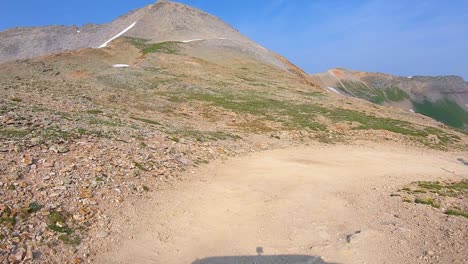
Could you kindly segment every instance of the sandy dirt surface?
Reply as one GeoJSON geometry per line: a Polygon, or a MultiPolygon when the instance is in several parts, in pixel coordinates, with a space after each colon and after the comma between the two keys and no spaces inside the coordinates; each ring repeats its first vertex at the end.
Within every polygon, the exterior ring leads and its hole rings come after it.
{"type": "Polygon", "coordinates": [[[468,167],[456,160],[465,157],[466,153],[446,153],[397,147],[367,146],[314,146],[261,152],[225,161],[214,162],[195,171],[188,172],[191,180],[185,181],[167,190],[152,193],[148,200],[130,202],[115,212],[119,217],[114,221],[111,235],[103,240],[101,253],[95,257],[93,263],[252,263],[254,259],[258,263],[323,263],[312,256],[319,256],[327,263],[466,263],[468,256],[468,220],[462,217],[447,216],[430,206],[402,202],[402,198],[389,196],[410,182],[421,180],[461,180],[468,177],[468,167]],[[280,257],[283,261],[275,262],[269,257],[236,258],[238,256],[255,256],[258,247],[262,247],[265,256],[278,255],[296,255],[300,256],[280,257]],[[311,256],[308,260],[296,261],[302,255],[311,256]]]}

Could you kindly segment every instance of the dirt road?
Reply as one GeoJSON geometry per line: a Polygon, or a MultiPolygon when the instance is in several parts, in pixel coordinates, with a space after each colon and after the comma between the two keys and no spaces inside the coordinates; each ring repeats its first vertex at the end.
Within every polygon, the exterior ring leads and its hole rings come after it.
{"type": "MultiPolygon", "coordinates": [[[[463,263],[467,258],[468,220],[461,217],[449,217],[429,206],[402,202],[402,198],[389,196],[410,182],[421,180],[458,180],[468,177],[468,167],[459,162],[460,154],[449,154],[396,147],[315,146],[309,147],[263,152],[222,162],[215,162],[191,174],[192,180],[180,184],[174,189],[153,193],[151,198],[143,204],[134,203],[119,210],[120,220],[114,222],[110,238],[113,242],[104,248],[108,251],[96,256],[96,263],[194,263],[198,259],[214,257],[226,257],[198,263],[253,263],[253,258],[226,258],[230,256],[255,256],[258,247],[263,248],[263,255],[294,255],[321,256],[326,263],[463,263]]],[[[293,262],[301,256],[282,257],[283,262],[268,262],[266,257],[256,259],[257,263],[323,263],[311,257],[303,262],[293,262]]]]}

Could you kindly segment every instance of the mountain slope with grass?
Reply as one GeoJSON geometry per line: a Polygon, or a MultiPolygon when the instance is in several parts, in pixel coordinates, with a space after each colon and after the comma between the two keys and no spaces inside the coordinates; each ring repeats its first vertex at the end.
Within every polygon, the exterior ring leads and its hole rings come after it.
{"type": "Polygon", "coordinates": [[[447,125],[458,128],[468,130],[468,83],[458,76],[440,76],[436,77],[420,76],[401,77],[378,73],[373,73],[353,71],[344,69],[333,69],[323,73],[312,75],[312,78],[323,88],[333,92],[337,92],[347,96],[357,97],[378,104],[398,107],[409,111],[419,113],[433,118],[447,125]]]}

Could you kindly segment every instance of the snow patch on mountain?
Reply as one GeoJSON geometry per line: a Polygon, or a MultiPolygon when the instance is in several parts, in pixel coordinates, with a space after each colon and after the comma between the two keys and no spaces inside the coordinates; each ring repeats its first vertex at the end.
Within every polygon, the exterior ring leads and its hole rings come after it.
{"type": "Polygon", "coordinates": [[[101,45],[100,44],[99,48],[103,48],[107,46],[110,42],[126,33],[127,32],[134,27],[137,23],[138,22],[135,22],[129,26],[119,33],[101,45]]]}
{"type": "Polygon", "coordinates": [[[327,90],[338,94],[340,95],[344,95],[340,92],[335,88],[331,87],[327,87],[327,90]]]}
{"type": "Polygon", "coordinates": [[[216,38],[212,39],[197,39],[183,40],[179,42],[186,43],[194,42],[198,41],[211,40],[227,40],[227,38],[216,38]]]}
{"type": "Polygon", "coordinates": [[[181,41],[183,43],[188,43],[196,41],[202,41],[205,39],[193,39],[189,40],[185,40],[181,41]]]}

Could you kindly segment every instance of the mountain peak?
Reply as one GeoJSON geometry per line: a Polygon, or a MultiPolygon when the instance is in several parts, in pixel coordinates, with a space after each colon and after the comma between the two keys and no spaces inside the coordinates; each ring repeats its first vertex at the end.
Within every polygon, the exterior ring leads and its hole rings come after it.
{"type": "MultiPolygon", "coordinates": [[[[0,63],[20,59],[27,59],[39,56],[86,48],[103,48],[119,37],[126,37],[144,39],[149,43],[175,42],[192,43],[187,45],[206,45],[210,47],[201,47],[212,49],[216,46],[230,49],[234,52],[247,53],[266,63],[274,65],[282,69],[294,68],[283,58],[257,44],[217,17],[196,8],[179,3],[166,0],[160,0],[155,3],[128,13],[119,17],[107,24],[97,25],[89,24],[80,28],[72,26],[53,26],[26,28],[18,28],[0,32],[0,63]]],[[[301,75],[305,74],[299,71],[301,75]]]]}
{"type": "Polygon", "coordinates": [[[148,40],[153,43],[169,41],[184,41],[198,39],[208,40],[213,39],[229,39],[234,41],[249,42],[247,38],[218,18],[200,10],[183,4],[165,0],[160,0],[146,7],[127,13],[108,24],[96,25],[89,25],[79,28],[71,26],[54,26],[23,28],[17,28],[0,32],[0,63],[11,60],[24,59],[70,50],[75,50],[85,48],[91,48],[104,47],[114,39],[121,36],[134,37],[148,40]]]}

